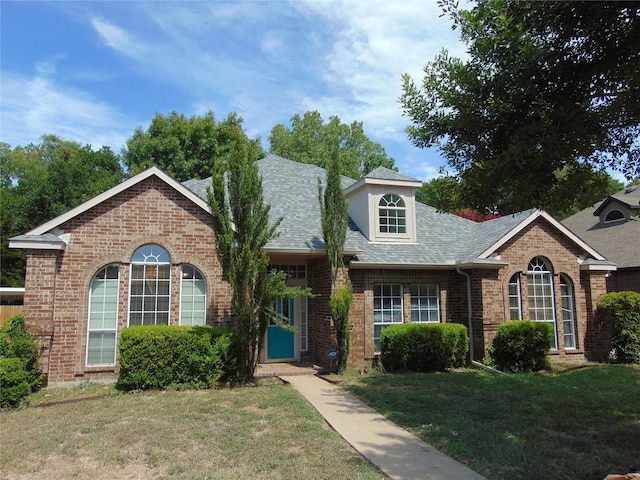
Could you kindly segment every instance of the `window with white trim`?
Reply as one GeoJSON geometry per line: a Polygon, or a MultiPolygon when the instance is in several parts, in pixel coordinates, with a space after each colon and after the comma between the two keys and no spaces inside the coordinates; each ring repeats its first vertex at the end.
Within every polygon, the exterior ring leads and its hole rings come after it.
{"type": "Polygon", "coordinates": [[[133,254],[131,262],[131,271],[129,305],[129,325],[167,325],[169,321],[171,282],[170,276],[171,268],[170,257],[167,251],[158,245],[150,244],[141,247],[133,254]]]}
{"type": "Polygon", "coordinates": [[[613,209],[607,213],[605,217],[605,223],[613,222],[617,222],[623,220],[626,218],[624,214],[621,210],[617,209],[613,209]]]}
{"type": "Polygon", "coordinates": [[[411,323],[425,323],[423,322],[435,323],[440,322],[439,295],[439,289],[437,285],[410,285],[411,299],[411,323]]]}
{"type": "Polygon", "coordinates": [[[89,310],[86,361],[86,366],[115,365],[117,328],[118,320],[119,276],[119,265],[108,265],[97,272],[92,279],[90,286],[89,310]]]}
{"type": "Polygon", "coordinates": [[[194,265],[185,264],[181,266],[181,285],[180,308],[180,325],[206,325],[207,293],[207,284],[203,275],[194,265]]]}
{"type": "Polygon", "coordinates": [[[509,298],[510,320],[522,320],[521,283],[520,276],[519,272],[512,276],[509,282],[508,288],[509,298]]]}
{"type": "Polygon", "coordinates": [[[527,275],[528,295],[528,306],[529,318],[534,321],[546,322],[552,324],[553,330],[552,349],[558,349],[555,309],[553,281],[553,274],[551,269],[545,260],[540,257],[536,257],[529,263],[527,275]]]}
{"type": "Polygon", "coordinates": [[[575,325],[575,307],[574,309],[575,301],[573,283],[569,277],[564,274],[560,274],[561,305],[562,309],[564,339],[565,349],[574,349],[578,346],[576,344],[575,325]]]}
{"type": "Polygon", "coordinates": [[[379,233],[404,234],[407,232],[406,212],[406,206],[404,200],[397,194],[390,193],[383,196],[379,202],[379,233]]]}
{"type": "Polygon", "coordinates": [[[374,306],[373,310],[374,316],[374,340],[376,353],[380,353],[380,338],[382,330],[390,325],[403,323],[403,296],[402,285],[390,284],[386,285],[374,285],[373,289],[374,301],[374,306]]]}

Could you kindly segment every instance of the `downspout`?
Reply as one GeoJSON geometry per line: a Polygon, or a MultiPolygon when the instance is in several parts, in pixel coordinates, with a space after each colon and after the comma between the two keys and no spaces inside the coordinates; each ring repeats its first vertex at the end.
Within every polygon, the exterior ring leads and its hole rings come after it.
{"type": "Polygon", "coordinates": [[[463,272],[456,261],[456,269],[457,273],[462,275],[466,277],[467,281],[467,292],[468,314],[468,324],[470,343],[470,358],[472,365],[474,362],[474,336],[472,322],[472,309],[471,278],[469,273],[463,272]]]}

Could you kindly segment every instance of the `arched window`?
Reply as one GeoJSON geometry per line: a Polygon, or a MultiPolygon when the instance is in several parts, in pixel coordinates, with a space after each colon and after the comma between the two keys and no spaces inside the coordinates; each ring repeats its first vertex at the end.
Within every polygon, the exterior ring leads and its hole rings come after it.
{"type": "Polygon", "coordinates": [[[606,214],[605,219],[605,223],[612,222],[620,221],[625,219],[625,215],[622,211],[617,209],[613,209],[606,214]]]}
{"type": "Polygon", "coordinates": [[[181,266],[181,286],[180,309],[180,325],[206,325],[207,292],[207,284],[202,273],[198,269],[191,265],[186,264],[181,266]]]}
{"type": "Polygon", "coordinates": [[[380,233],[402,234],[406,233],[406,208],[404,200],[398,194],[386,194],[380,199],[379,206],[379,228],[380,233]]]}
{"type": "Polygon", "coordinates": [[[119,265],[109,265],[99,270],[91,280],[89,296],[89,310],[87,344],[86,361],[86,366],[109,365],[115,365],[116,340],[118,316],[119,280],[119,265]]]}
{"type": "Polygon", "coordinates": [[[570,349],[576,349],[575,321],[574,309],[575,301],[573,283],[567,275],[561,273],[560,278],[561,301],[563,321],[564,339],[565,348],[570,349]]]}
{"type": "Polygon", "coordinates": [[[555,312],[553,281],[553,274],[551,268],[543,258],[539,257],[535,257],[529,264],[527,273],[529,318],[534,321],[541,321],[551,323],[553,326],[554,336],[553,334],[552,348],[557,350],[557,336],[555,312]]]}
{"type": "Polygon", "coordinates": [[[522,313],[521,290],[520,271],[511,277],[508,287],[509,291],[509,300],[510,316],[510,320],[522,320],[522,313]]]}
{"type": "Polygon", "coordinates": [[[141,247],[133,254],[131,262],[131,273],[129,305],[129,325],[165,325],[169,324],[170,298],[170,274],[171,266],[169,253],[158,245],[149,244],[141,247]]]}

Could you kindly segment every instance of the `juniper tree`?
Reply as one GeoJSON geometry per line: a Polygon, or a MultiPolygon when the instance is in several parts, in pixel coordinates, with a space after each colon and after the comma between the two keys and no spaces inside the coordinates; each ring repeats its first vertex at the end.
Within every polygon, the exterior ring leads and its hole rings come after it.
{"type": "Polygon", "coordinates": [[[217,244],[216,254],[222,266],[224,274],[232,289],[231,311],[233,315],[239,343],[238,373],[242,377],[252,377],[258,361],[269,321],[273,316],[273,306],[278,297],[291,298],[309,293],[305,290],[287,287],[284,273],[270,270],[268,257],[264,250],[265,245],[278,235],[277,229],[282,218],[269,222],[270,206],[264,202],[262,183],[257,164],[249,159],[245,144],[235,141],[232,146],[228,163],[217,162],[214,167],[211,187],[208,191],[208,199],[213,215],[212,225],[216,236],[217,244]]]}
{"type": "Polygon", "coordinates": [[[352,299],[352,287],[350,283],[348,273],[344,270],[343,254],[348,224],[348,205],[342,189],[340,171],[339,152],[337,145],[327,164],[326,185],[324,192],[319,178],[319,198],[321,213],[322,230],[331,274],[331,293],[329,302],[331,315],[335,327],[338,356],[337,362],[339,373],[346,369],[350,348],[350,337],[349,312],[352,299]],[[340,281],[344,284],[339,286],[340,281]]]}

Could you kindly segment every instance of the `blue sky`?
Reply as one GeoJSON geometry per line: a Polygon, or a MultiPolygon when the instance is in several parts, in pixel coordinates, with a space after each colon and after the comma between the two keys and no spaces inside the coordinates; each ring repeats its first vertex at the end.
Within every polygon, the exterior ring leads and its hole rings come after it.
{"type": "Polygon", "coordinates": [[[166,1],[144,2],[132,1],[16,2],[3,0],[0,4],[1,31],[0,140],[14,146],[38,142],[42,134],[51,133],[95,147],[107,144],[118,153],[137,126],[146,127],[154,115],[175,110],[186,115],[202,115],[211,109],[219,121],[232,111],[242,116],[249,136],[260,135],[266,149],[271,128],[280,122],[288,126],[291,115],[317,109],[325,119],[337,114],[343,123],[363,121],[366,135],[384,146],[388,155],[394,157],[401,172],[423,180],[433,178],[444,161],[435,150],[422,150],[412,146],[404,131],[408,123],[399,106],[402,72],[421,80],[423,66],[444,47],[453,55],[464,56],[464,46],[433,0],[295,1],[166,1]]]}

